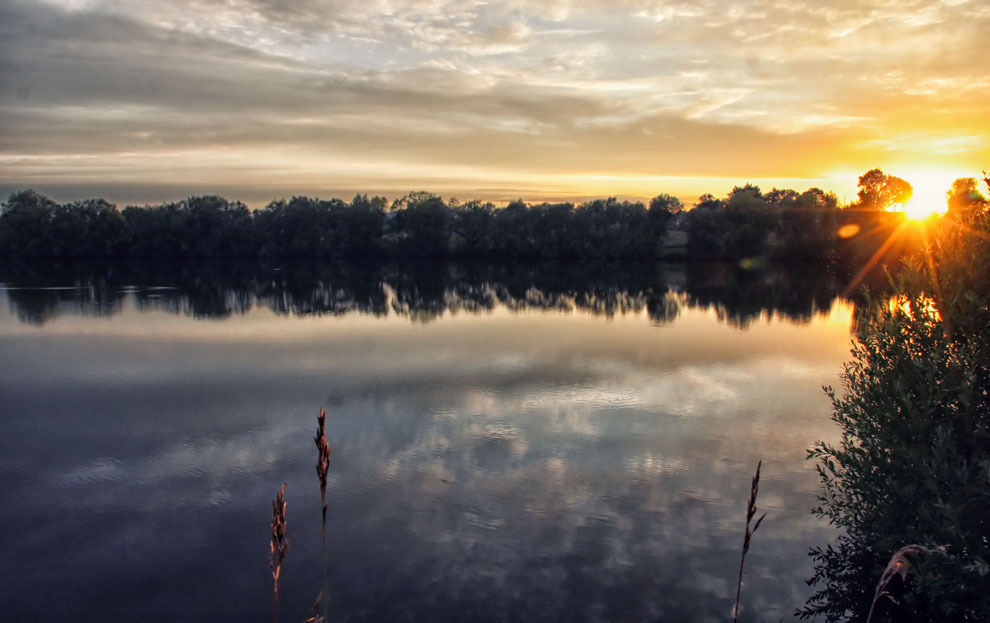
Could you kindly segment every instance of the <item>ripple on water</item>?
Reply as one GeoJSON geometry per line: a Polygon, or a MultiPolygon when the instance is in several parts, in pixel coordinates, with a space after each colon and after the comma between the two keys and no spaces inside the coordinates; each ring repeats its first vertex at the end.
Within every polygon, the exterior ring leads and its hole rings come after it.
{"type": "Polygon", "coordinates": [[[85,485],[101,482],[110,482],[121,481],[129,475],[129,470],[124,462],[112,457],[104,456],[96,459],[86,464],[78,466],[60,474],[56,478],[57,484],[61,486],[85,485]]]}

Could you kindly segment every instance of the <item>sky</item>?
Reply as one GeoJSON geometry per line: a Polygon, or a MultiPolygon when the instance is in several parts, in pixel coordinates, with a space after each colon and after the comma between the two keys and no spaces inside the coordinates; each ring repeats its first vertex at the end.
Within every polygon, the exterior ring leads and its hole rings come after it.
{"type": "Polygon", "coordinates": [[[259,209],[272,199],[297,195],[350,198],[357,192],[395,197],[421,189],[449,198],[534,201],[612,196],[645,200],[663,191],[693,202],[701,193],[725,194],[736,184],[831,190],[851,202],[859,175],[875,166],[906,179],[937,178],[943,184],[990,169],[990,4],[983,0],[694,1],[634,0],[490,0],[0,0],[0,193],[32,187],[61,201],[100,196],[121,204],[158,203],[196,194],[221,194],[259,209]]]}

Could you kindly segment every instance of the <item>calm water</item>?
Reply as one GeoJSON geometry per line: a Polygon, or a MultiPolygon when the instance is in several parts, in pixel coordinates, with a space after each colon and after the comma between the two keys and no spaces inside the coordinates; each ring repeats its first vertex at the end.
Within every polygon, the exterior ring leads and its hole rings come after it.
{"type": "Polygon", "coordinates": [[[328,526],[331,618],[336,621],[731,621],[749,480],[759,458],[764,462],[759,505],[768,513],[749,554],[743,595],[744,621],[785,620],[809,593],[807,549],[834,536],[830,528],[810,515],[818,482],[805,450],[817,440],[836,438],[822,384],[835,384],[849,349],[852,306],[837,298],[834,279],[812,271],[748,273],[723,267],[676,269],[649,267],[290,267],[262,269],[227,266],[162,272],[153,268],[10,267],[0,287],[0,515],[4,528],[0,602],[9,620],[264,621],[270,616],[271,582],[267,560],[271,499],[287,480],[288,525],[295,538],[283,570],[282,621],[300,621],[321,588],[320,501],[312,439],[320,406],[327,407],[331,456],[328,526]]]}

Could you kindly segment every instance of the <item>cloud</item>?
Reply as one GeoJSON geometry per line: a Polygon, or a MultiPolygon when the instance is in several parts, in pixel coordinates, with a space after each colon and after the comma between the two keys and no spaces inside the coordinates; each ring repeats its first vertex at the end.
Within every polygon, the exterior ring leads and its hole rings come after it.
{"type": "Polygon", "coordinates": [[[8,2],[0,7],[0,56],[5,78],[0,85],[0,175],[12,185],[84,177],[79,158],[103,158],[117,183],[165,170],[204,171],[200,176],[157,177],[146,184],[248,182],[279,189],[290,180],[304,193],[329,171],[361,167],[360,181],[373,183],[375,170],[413,180],[443,178],[442,166],[468,165],[479,175],[473,187],[517,185],[534,176],[568,174],[813,176],[834,166],[870,159],[870,143],[924,122],[935,135],[989,137],[979,125],[990,107],[990,80],[980,60],[989,16],[973,4],[832,2],[826,5],[753,1],[725,9],[720,3],[631,2],[618,9],[613,3],[454,2],[201,0],[194,2],[8,2]],[[438,166],[437,175],[421,173],[422,166],[438,166]]]}

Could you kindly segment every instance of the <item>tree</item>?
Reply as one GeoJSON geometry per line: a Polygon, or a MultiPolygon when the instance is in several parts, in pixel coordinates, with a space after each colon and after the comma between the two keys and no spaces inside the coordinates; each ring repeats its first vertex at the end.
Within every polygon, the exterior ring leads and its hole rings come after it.
{"type": "Polygon", "coordinates": [[[20,257],[48,257],[52,255],[49,226],[54,217],[58,205],[55,201],[32,190],[25,190],[10,194],[0,213],[0,252],[6,255],[20,257]]]}
{"type": "Polygon", "coordinates": [[[198,257],[241,257],[255,254],[256,250],[253,238],[253,230],[250,210],[240,201],[230,201],[221,196],[211,195],[189,197],[177,205],[183,230],[181,236],[185,243],[187,256],[198,257]]]}
{"type": "Polygon", "coordinates": [[[259,251],[262,256],[277,257],[327,258],[333,251],[329,242],[331,213],[329,204],[314,198],[296,196],[287,201],[283,199],[271,202],[261,211],[254,214],[255,228],[261,241],[259,251]]]}
{"type": "Polygon", "coordinates": [[[478,257],[486,257],[492,252],[494,245],[493,234],[494,218],[494,206],[489,202],[469,201],[453,208],[453,218],[452,229],[463,242],[463,247],[459,254],[478,257]]]}
{"type": "Polygon", "coordinates": [[[895,176],[885,174],[881,169],[877,168],[867,172],[859,178],[858,185],[859,189],[858,193],[859,205],[862,209],[881,211],[889,209],[892,205],[904,203],[911,197],[913,190],[911,185],[904,180],[895,176]]]}
{"type": "Polygon", "coordinates": [[[650,200],[648,212],[653,235],[658,237],[664,234],[671,220],[676,216],[682,213],[684,207],[682,201],[678,198],[669,194],[661,193],[650,200]]]}
{"type": "Polygon", "coordinates": [[[951,190],[948,194],[947,201],[947,214],[952,218],[959,221],[968,222],[972,221],[988,208],[987,199],[978,191],[976,178],[959,178],[953,182],[951,190]]]}
{"type": "Polygon", "coordinates": [[[63,251],[60,255],[75,257],[115,257],[123,254],[125,238],[125,222],[117,207],[102,199],[88,199],[60,206],[56,211],[52,226],[59,241],[57,245],[63,251]]]}
{"type": "Polygon", "coordinates": [[[726,256],[735,259],[759,256],[765,252],[767,236],[772,231],[775,218],[770,207],[757,186],[748,184],[742,187],[736,186],[729,195],[724,208],[726,223],[724,233],[724,249],[726,256]]]}
{"type": "Polygon", "coordinates": [[[613,200],[606,204],[605,218],[608,223],[603,256],[608,257],[633,257],[642,258],[654,256],[658,237],[652,228],[647,208],[642,203],[625,201],[619,202],[613,200]]]}
{"type": "Polygon", "coordinates": [[[510,202],[506,207],[500,209],[495,212],[496,249],[499,254],[509,257],[533,257],[538,254],[539,248],[533,234],[532,220],[533,213],[521,199],[510,202]]]}
{"type": "Polygon", "coordinates": [[[369,197],[365,194],[357,194],[349,205],[341,209],[340,218],[342,222],[340,227],[342,239],[338,247],[342,255],[350,256],[374,254],[380,250],[381,238],[384,232],[386,199],[380,196],[369,197]]]}
{"type": "Polygon", "coordinates": [[[899,295],[891,301],[880,300],[859,332],[858,342],[843,375],[844,393],[831,392],[834,420],[843,431],[840,444],[818,443],[809,455],[816,460],[824,488],[816,512],[842,531],[834,545],[814,549],[816,593],[799,613],[803,617],[825,615],[828,621],[864,620],[871,607],[875,586],[892,554],[907,545],[921,545],[928,553],[911,560],[906,580],[892,589],[899,601],[881,601],[875,620],[946,621],[990,621],[990,594],[985,590],[990,574],[990,513],[990,456],[990,340],[990,216],[984,211],[967,224],[948,219],[941,222],[925,255],[916,257],[897,280],[899,295]]]}
{"type": "Polygon", "coordinates": [[[414,192],[393,202],[392,209],[396,215],[393,222],[397,235],[399,252],[404,255],[427,257],[440,257],[448,251],[449,226],[452,219],[452,213],[441,197],[428,192],[414,192]]]}
{"type": "Polygon", "coordinates": [[[578,257],[580,242],[575,234],[577,230],[577,217],[572,203],[543,203],[530,207],[528,216],[533,228],[532,236],[537,246],[537,254],[541,257],[557,258],[564,257],[578,257]]]}
{"type": "Polygon", "coordinates": [[[800,194],[793,191],[782,193],[782,198],[775,204],[778,211],[778,225],[775,233],[778,254],[785,257],[813,259],[827,257],[831,251],[837,239],[837,228],[838,204],[836,196],[832,193],[827,193],[817,188],[812,188],[800,194]]]}
{"type": "Polygon", "coordinates": [[[695,209],[688,212],[686,219],[688,239],[687,244],[687,252],[690,257],[697,258],[725,258],[725,238],[724,233],[727,225],[724,210],[710,207],[703,207],[699,204],[695,209]]]}
{"type": "Polygon", "coordinates": [[[799,195],[797,191],[790,189],[781,189],[773,188],[770,192],[765,194],[764,198],[770,207],[776,208],[788,201],[793,201],[797,199],[799,195]]]}
{"type": "Polygon", "coordinates": [[[715,197],[710,192],[705,194],[701,195],[695,205],[695,209],[709,210],[718,209],[724,207],[724,201],[715,197]]]}

